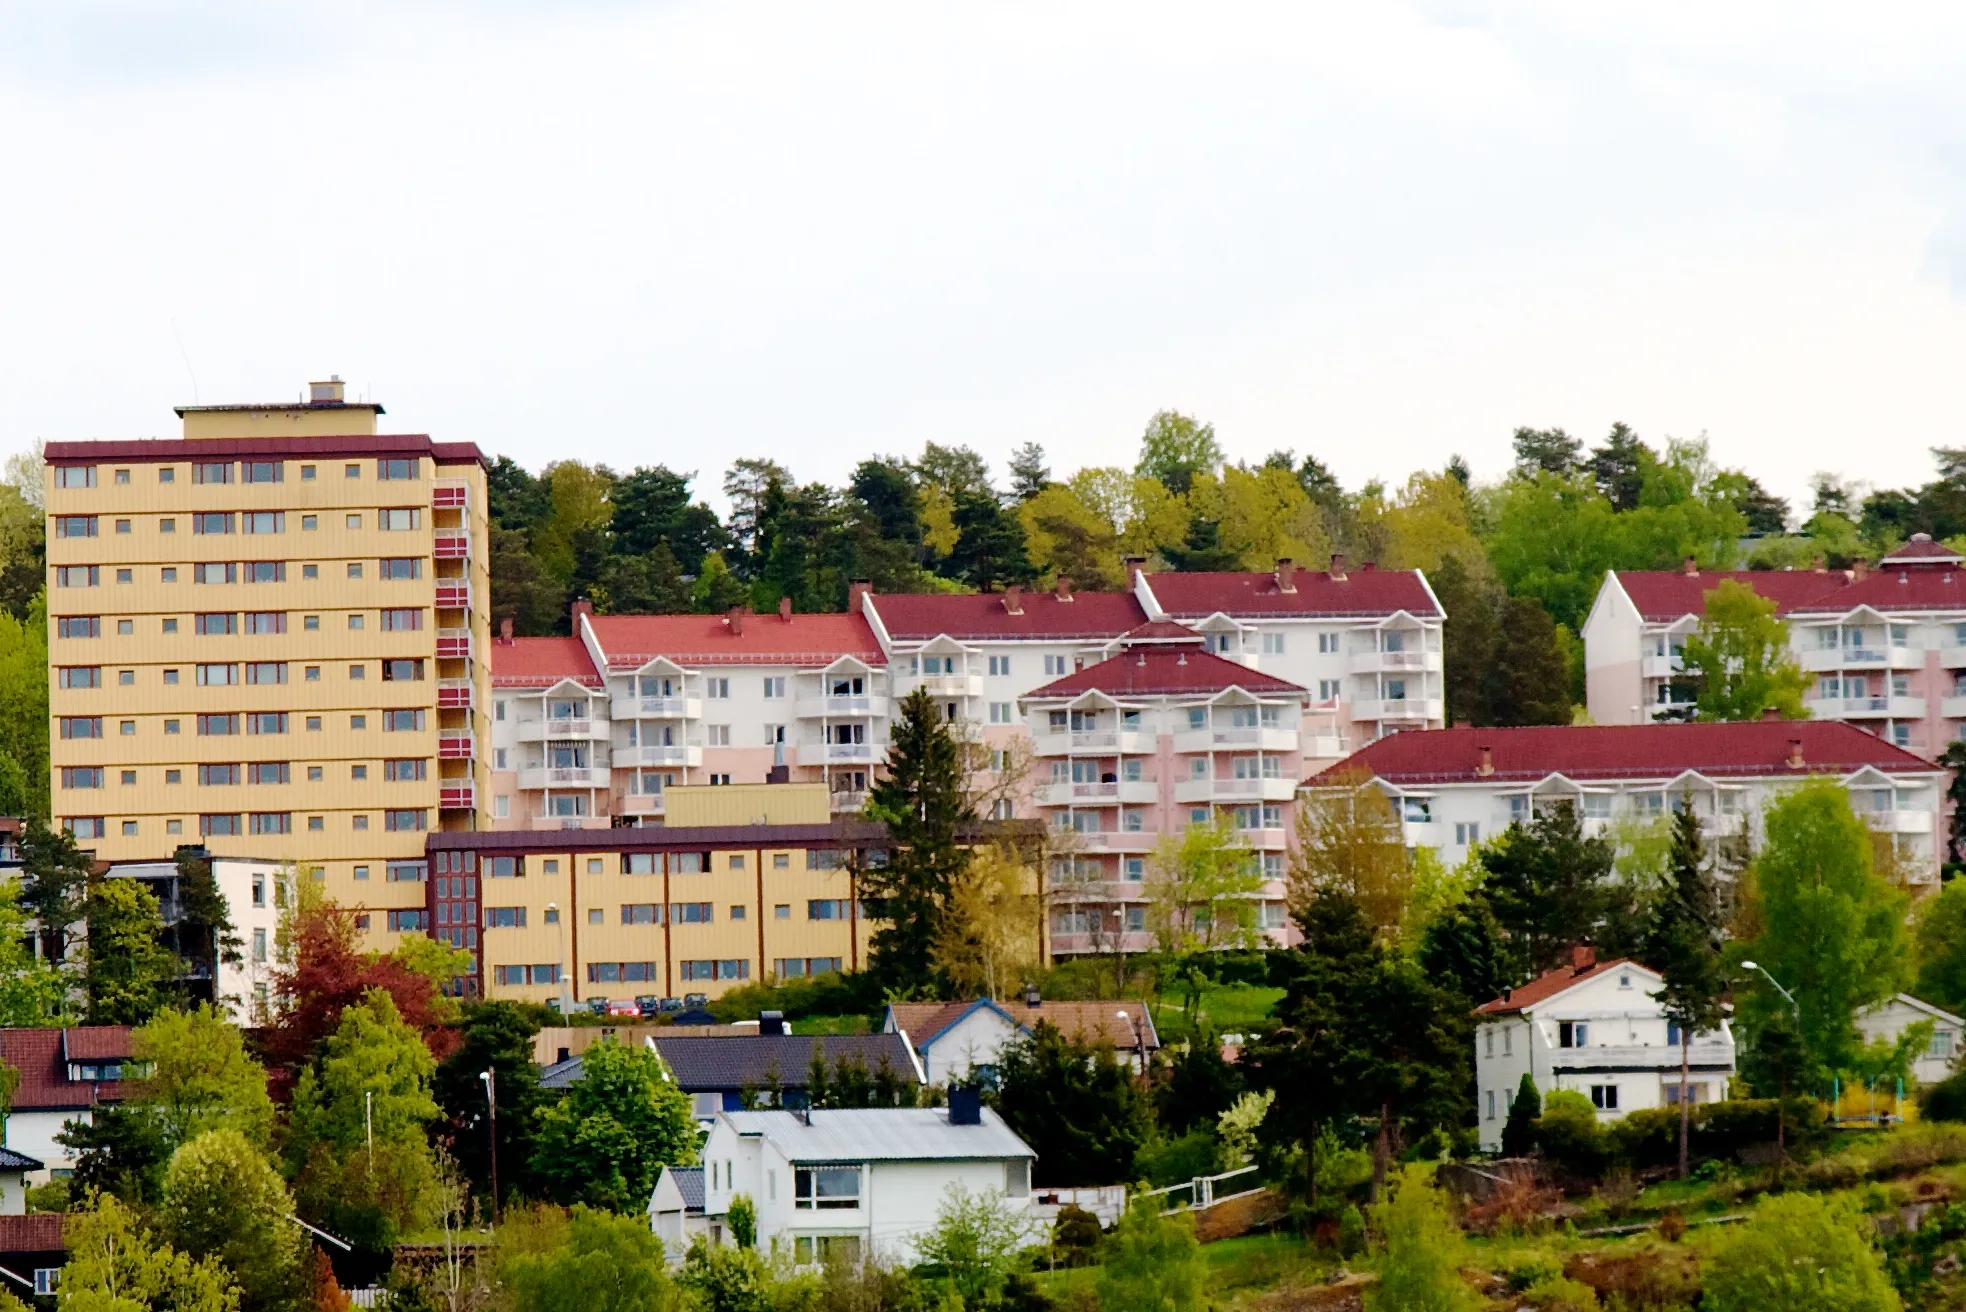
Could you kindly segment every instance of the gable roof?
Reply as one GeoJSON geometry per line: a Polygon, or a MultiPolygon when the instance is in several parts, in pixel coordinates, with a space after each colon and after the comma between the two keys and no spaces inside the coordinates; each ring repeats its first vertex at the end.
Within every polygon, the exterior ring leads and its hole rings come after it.
{"type": "Polygon", "coordinates": [[[1966,611],[1966,574],[1947,563],[1925,563],[1889,566],[1789,609],[1793,615],[1830,616],[1843,614],[1862,606],[1886,613],[1913,611],[1966,611]]]}
{"type": "Polygon", "coordinates": [[[805,1087],[816,1048],[830,1066],[857,1062],[872,1074],[885,1063],[897,1077],[920,1083],[920,1071],[906,1040],[897,1034],[839,1035],[753,1035],[698,1038],[678,1035],[650,1039],[684,1092],[779,1086],[788,1089],[805,1087]]]}
{"type": "Polygon", "coordinates": [[[1937,1020],[1944,1021],[1956,1026],[1966,1026],[1966,1019],[1907,993],[1897,993],[1890,998],[1867,1009],[1865,1014],[1881,1011],[1895,1003],[1904,1005],[1937,1020]]]}
{"type": "Polygon", "coordinates": [[[1654,623],[1668,623],[1704,614],[1705,597],[1724,580],[1746,584],[1759,595],[1775,602],[1779,614],[1828,596],[1849,585],[1851,579],[1844,571],[1745,571],[1619,570],[1611,572],[1644,621],[1654,623]]]}
{"type": "Polygon", "coordinates": [[[1630,968],[1643,971],[1657,980],[1657,973],[1630,958],[1620,958],[1595,964],[1587,968],[1561,967],[1546,972],[1529,982],[1475,1008],[1477,1014],[1496,1015],[1515,1014],[1549,1001],[1577,986],[1608,974],[1620,968],[1630,968]]]}
{"type": "Polygon", "coordinates": [[[982,1107],[979,1123],[973,1125],[951,1124],[947,1108],[919,1108],[817,1109],[801,1115],[785,1110],[726,1111],[719,1114],[738,1135],[758,1135],[768,1139],[789,1162],[951,1160],[1035,1157],[1034,1153],[992,1108],[982,1107]]]}
{"type": "Polygon", "coordinates": [[[1326,571],[1296,570],[1291,577],[1291,591],[1283,591],[1274,572],[1208,572],[1156,573],[1145,576],[1152,594],[1165,614],[1182,618],[1201,618],[1219,612],[1240,618],[1277,617],[1358,617],[1385,616],[1403,610],[1416,616],[1439,618],[1443,613],[1418,570],[1381,571],[1366,566],[1336,578],[1326,571]]]}
{"type": "Polygon", "coordinates": [[[0,1215],[0,1253],[11,1254],[57,1253],[65,1250],[64,1233],[66,1216],[60,1213],[0,1215]]]}
{"type": "Polygon", "coordinates": [[[985,999],[970,1001],[888,1004],[886,1027],[906,1034],[918,1052],[926,1049],[963,1018],[982,1007],[996,1012],[1018,1031],[1027,1034],[1040,1022],[1048,1022],[1068,1038],[1097,1045],[1110,1045],[1120,1051],[1134,1051],[1143,1041],[1150,1053],[1161,1046],[1148,1005],[1137,1001],[1041,1001],[1037,1007],[1028,1006],[1020,999],[1004,1001],[985,999]],[[1121,1020],[1117,1012],[1126,1011],[1129,1019],[1121,1020]]]}
{"type": "Polygon", "coordinates": [[[704,1169],[700,1166],[687,1166],[665,1165],[661,1170],[674,1182],[686,1212],[703,1213],[705,1193],[704,1169]]]}
{"type": "Polygon", "coordinates": [[[605,687],[584,644],[574,637],[520,637],[511,639],[495,638],[490,645],[489,660],[492,686],[506,688],[548,688],[565,679],[572,679],[587,687],[598,689],[605,687]]]}
{"type": "Polygon", "coordinates": [[[1116,698],[1207,694],[1238,688],[1254,694],[1291,694],[1308,698],[1308,692],[1300,686],[1209,652],[1168,646],[1144,646],[1127,651],[1046,684],[1025,695],[1029,698],[1062,698],[1096,690],[1116,698]]]}
{"type": "Polygon", "coordinates": [[[584,616],[611,669],[636,668],[658,657],[666,657],[680,665],[824,665],[847,654],[873,665],[885,665],[885,657],[869,625],[859,614],[743,615],[735,627],[727,615],[650,615],[584,616]]]}
{"type": "Polygon", "coordinates": [[[1140,625],[1148,618],[1131,592],[1080,592],[1063,601],[1055,591],[1032,591],[1019,594],[1014,602],[1021,613],[1011,613],[1006,594],[866,594],[862,605],[873,607],[891,639],[906,642],[924,641],[943,635],[959,640],[1076,640],[1109,639],[1140,625]]]}
{"type": "Polygon", "coordinates": [[[1959,564],[1964,558],[1960,554],[1944,544],[1935,542],[1929,533],[1920,532],[1914,534],[1903,544],[1882,557],[1879,562],[1881,567],[1909,563],[1942,563],[1959,564]]]}
{"type": "Polygon", "coordinates": [[[90,1054],[73,1060],[121,1060],[130,1057],[130,1029],[121,1025],[70,1029],[12,1028],[0,1030],[0,1060],[20,1071],[20,1084],[11,1103],[15,1111],[86,1109],[105,1102],[120,1102],[124,1096],[122,1082],[71,1081],[68,1076],[71,1045],[90,1054]]]}
{"type": "Polygon", "coordinates": [[[1891,774],[1933,774],[1939,767],[1849,723],[1837,721],[1756,721],[1735,723],[1659,723],[1640,725],[1471,728],[1411,731],[1385,736],[1316,775],[1313,781],[1362,770],[1392,785],[1534,782],[1555,774],[1578,780],[1668,779],[1689,771],[1716,777],[1757,778],[1849,773],[1867,766],[1891,774]],[[1792,742],[1801,744],[1802,766],[1788,766],[1792,742]],[[1491,773],[1481,774],[1485,748],[1491,773]]]}

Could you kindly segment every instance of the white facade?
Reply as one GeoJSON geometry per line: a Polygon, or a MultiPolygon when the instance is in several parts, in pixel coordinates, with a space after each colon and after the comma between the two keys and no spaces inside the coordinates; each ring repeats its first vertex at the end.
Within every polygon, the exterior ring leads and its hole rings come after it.
{"type": "Polygon", "coordinates": [[[758,1247],[778,1250],[801,1264],[823,1261],[834,1244],[862,1256],[876,1255],[906,1265],[916,1260],[918,1240],[934,1226],[951,1186],[996,1197],[1007,1212],[1029,1215],[1032,1153],[989,1108],[982,1109],[976,1125],[950,1124],[948,1109],[905,1109],[720,1112],[703,1147],[705,1225],[713,1240],[722,1241],[731,1200],[741,1194],[750,1197],[758,1214],[758,1247]]]}
{"type": "MultiPolygon", "coordinates": [[[[277,935],[282,909],[292,906],[294,867],[279,861],[243,857],[211,856],[212,873],[239,941],[237,961],[218,961],[213,995],[232,1023],[243,1026],[263,1024],[271,1015],[277,935]]],[[[108,868],[106,877],[140,879],[157,891],[167,926],[176,922],[177,905],[171,891],[178,874],[175,861],[115,863],[108,868]]]]}
{"type": "MultiPolygon", "coordinates": [[[[76,1153],[56,1141],[56,1136],[64,1132],[71,1123],[89,1125],[93,1123],[93,1113],[87,1109],[19,1109],[9,1111],[4,1118],[4,1147],[42,1162],[45,1169],[28,1174],[35,1183],[44,1183],[54,1175],[67,1176],[73,1169],[76,1153]]],[[[19,1209],[0,1208],[0,1212],[19,1209]]]]}
{"type": "MultiPolygon", "coordinates": [[[[1517,1000],[1499,999],[1483,1008],[1475,1031],[1476,1099],[1481,1148],[1499,1152],[1503,1127],[1523,1074],[1530,1074],[1540,1094],[1570,1089],[1590,1098],[1604,1123],[1637,1109],[1678,1104],[1682,1050],[1656,999],[1661,977],[1635,962],[1620,961],[1552,972],[1517,991],[1517,1000]]],[[[1721,1100],[1735,1068],[1735,1048],[1730,1026],[1724,1020],[1717,1033],[1697,1035],[1691,1045],[1688,1085],[1694,1103],[1721,1100]]]]}
{"type": "Polygon", "coordinates": [[[1920,1086],[1937,1083],[1952,1073],[1954,1063],[1961,1049],[1961,1034],[1966,1028],[1966,1020],[1907,994],[1901,993],[1886,1001],[1859,1013],[1855,1018],[1856,1027],[1865,1041],[1894,1042],[1909,1026],[1929,1020],[1935,1026],[1930,1040],[1911,1065],[1911,1075],[1920,1086]]]}

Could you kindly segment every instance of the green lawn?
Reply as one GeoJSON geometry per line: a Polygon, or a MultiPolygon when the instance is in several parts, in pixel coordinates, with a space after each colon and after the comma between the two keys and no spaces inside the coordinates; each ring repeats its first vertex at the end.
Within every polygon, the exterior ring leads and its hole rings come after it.
{"type": "MultiPolygon", "coordinates": [[[[1283,989],[1257,985],[1226,984],[1212,986],[1202,991],[1198,1018],[1202,1025],[1218,1033],[1251,1033],[1260,1028],[1284,993],[1283,989]]],[[[1187,1017],[1182,1000],[1177,994],[1164,995],[1156,1016],[1164,1042],[1189,1036],[1196,1028],[1194,1018],[1187,1017]]]]}
{"type": "Polygon", "coordinates": [[[870,1031],[867,1017],[859,1015],[805,1016],[789,1023],[791,1032],[796,1035],[864,1034],[870,1031]]]}

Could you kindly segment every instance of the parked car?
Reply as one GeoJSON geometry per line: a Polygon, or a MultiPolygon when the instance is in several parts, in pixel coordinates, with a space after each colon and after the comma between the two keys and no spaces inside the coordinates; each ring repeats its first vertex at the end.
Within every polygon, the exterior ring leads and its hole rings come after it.
{"type": "Polygon", "coordinates": [[[612,1016],[640,1017],[643,1013],[640,1004],[636,1000],[624,998],[611,1000],[606,1004],[604,1015],[612,1016]]]}
{"type": "Polygon", "coordinates": [[[638,1014],[644,1018],[653,1018],[660,1013],[662,998],[658,995],[638,995],[635,1000],[638,1014]]]}
{"type": "Polygon", "coordinates": [[[708,999],[705,993],[691,993],[684,995],[682,1000],[683,1008],[687,1009],[707,1007],[708,999]]]}

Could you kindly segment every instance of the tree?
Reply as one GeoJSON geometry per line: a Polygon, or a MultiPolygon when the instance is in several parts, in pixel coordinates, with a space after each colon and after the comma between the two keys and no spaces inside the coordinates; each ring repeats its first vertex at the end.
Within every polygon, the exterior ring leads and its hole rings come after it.
{"type": "Polygon", "coordinates": [[[1541,430],[1518,426],[1513,435],[1512,442],[1515,455],[1515,471],[1518,477],[1530,477],[1542,473],[1566,477],[1578,470],[1583,444],[1560,428],[1541,430]]]}
{"type": "Polygon", "coordinates": [[[1219,813],[1211,824],[1190,823],[1181,833],[1161,837],[1150,861],[1151,873],[1145,885],[1148,924],[1160,952],[1173,955],[1256,946],[1260,939],[1256,897],[1265,884],[1255,852],[1242,840],[1226,813],[1219,813]]]}
{"type": "Polygon", "coordinates": [[[742,583],[732,574],[721,553],[711,552],[704,557],[700,571],[692,587],[691,601],[696,612],[715,614],[726,612],[742,603],[747,595],[742,583]]]}
{"type": "Polygon", "coordinates": [[[494,525],[490,534],[489,565],[491,584],[491,616],[495,626],[509,619],[520,636],[551,636],[563,623],[567,614],[565,585],[552,577],[532,549],[525,532],[494,525]]]}
{"type": "Polygon", "coordinates": [[[437,1067],[433,1090],[450,1133],[452,1158],[475,1189],[490,1192],[490,1158],[486,1128],[487,1096],[481,1073],[493,1071],[497,1104],[498,1151],[502,1190],[515,1197],[532,1194],[530,1168],[538,1119],[546,1101],[533,1060],[533,1038],[540,1026],[524,1006],[506,1001],[483,1001],[467,1008],[461,1023],[459,1047],[437,1067]]]}
{"type": "Polygon", "coordinates": [[[1459,993],[1470,1009],[1498,996],[1510,980],[1500,928],[1485,898],[1473,897],[1448,908],[1429,921],[1421,937],[1417,959],[1430,978],[1459,993]]]}
{"type": "Polygon", "coordinates": [[[1478,579],[1460,558],[1449,555],[1427,578],[1447,618],[1443,630],[1443,678],[1447,723],[1483,726],[1498,723],[1489,702],[1489,674],[1499,642],[1499,594],[1489,581],[1478,579]]]}
{"type": "Polygon", "coordinates": [[[55,1138],[76,1158],[71,1182],[72,1196],[79,1197],[98,1192],[115,1197],[133,1206],[149,1206],[160,1196],[164,1170],[176,1145],[169,1137],[161,1120],[146,1107],[109,1105],[95,1109],[89,1120],[70,1120],[55,1138]]]}
{"type": "Polygon", "coordinates": [[[1956,877],[1942,884],[1937,894],[1922,900],[1915,911],[1914,928],[1916,971],[1915,995],[1953,1012],[1966,1005],[1966,881],[1956,877]]]}
{"type": "Polygon", "coordinates": [[[967,870],[971,855],[959,844],[959,831],[976,821],[968,809],[960,751],[931,694],[918,686],[901,701],[899,717],[891,729],[887,773],[873,784],[868,805],[868,817],[886,825],[889,838],[888,864],[863,870],[859,881],[865,895],[885,899],[886,917],[872,935],[868,968],[887,989],[898,993],[931,988],[935,947],[951,892],[967,870]]]}
{"type": "MultiPolygon", "coordinates": [[[[219,888],[209,858],[200,847],[182,846],[176,852],[177,877],[175,883],[177,918],[166,929],[164,943],[195,981],[202,976],[205,988],[215,993],[221,965],[243,965],[243,942],[231,920],[228,903],[219,888]]],[[[208,1002],[235,1002],[239,1000],[211,997],[208,1002]]]]}
{"type": "Polygon", "coordinates": [[[213,1259],[231,1272],[239,1287],[242,1312],[306,1308],[312,1247],[304,1232],[289,1219],[295,1209],[285,1184],[249,1141],[235,1130],[225,1129],[205,1133],[176,1150],[165,1173],[158,1218],[163,1239],[195,1259],[213,1259]]]}
{"type": "Polygon", "coordinates": [[[1684,668],[1697,686],[1697,717],[1704,721],[1744,721],[1761,719],[1766,711],[1774,710],[1784,719],[1808,718],[1801,697],[1811,681],[1790,654],[1787,626],[1777,615],[1777,604],[1740,582],[1725,580],[1705,595],[1701,623],[1685,644],[1684,668]]]}
{"type": "Polygon", "coordinates": [[[757,1250],[710,1243],[706,1235],[699,1234],[691,1241],[677,1282],[693,1295],[695,1304],[705,1312],[769,1312],[772,1307],[770,1273],[757,1250]]]}
{"type": "Polygon", "coordinates": [[[1186,495],[1196,474],[1213,473],[1222,464],[1223,454],[1212,427],[1170,409],[1154,414],[1143,434],[1141,452],[1135,471],[1137,475],[1154,479],[1176,495],[1186,495]]]}
{"type": "Polygon", "coordinates": [[[1028,558],[1041,575],[1052,580],[1065,576],[1086,589],[1112,589],[1122,584],[1119,531],[1115,524],[1067,484],[1050,484],[1023,501],[1017,513],[1023,529],[1028,558]]]}
{"type": "Polygon", "coordinates": [[[691,1165],[697,1161],[696,1127],[689,1101],[669,1076],[653,1049],[628,1047],[606,1040],[590,1045],[583,1055],[583,1077],[539,1117],[532,1163],[533,1174],[557,1199],[630,1212],[644,1208],[663,1165],[691,1165]]]}
{"type": "Polygon", "coordinates": [[[84,906],[88,948],[83,978],[88,1023],[99,1025],[141,1025],[174,1001],[182,968],[179,958],[164,945],[166,931],[157,896],[141,882],[133,879],[102,879],[90,890],[84,906]]]}
{"type": "Polygon", "coordinates": [[[1901,1306],[1868,1235],[1868,1223],[1845,1202],[1806,1193],[1764,1194],[1750,1217],[1702,1265],[1703,1306],[1718,1312],[1895,1312],[1901,1306]]]}
{"type": "Polygon", "coordinates": [[[268,1094],[266,1069],[246,1053],[241,1032],[207,1004],[192,1012],[162,1011],[132,1034],[133,1057],[145,1066],[145,1075],[127,1090],[136,1104],[158,1119],[167,1142],[178,1145],[220,1128],[235,1131],[256,1148],[267,1146],[273,1125],[273,1106],[268,1094]]]}
{"type": "Polygon", "coordinates": [[[1588,467],[1598,491],[1618,511],[1637,510],[1648,463],[1656,463],[1657,457],[1628,425],[1615,422],[1604,442],[1590,453],[1588,467]]]}
{"type": "Polygon", "coordinates": [[[68,1214],[62,1239],[70,1257],[62,1273],[59,1303],[64,1312],[223,1312],[239,1312],[241,1292],[222,1265],[212,1258],[194,1258],[170,1247],[142,1225],[137,1213],[111,1195],[97,1194],[81,1210],[68,1214]]]}
{"type": "Polygon", "coordinates": [[[1569,800],[1543,804],[1529,823],[1514,822],[1499,839],[1483,848],[1479,860],[1488,874],[1482,891],[1506,937],[1512,977],[1527,978],[1562,964],[1573,944],[1593,942],[1615,902],[1609,883],[1615,856],[1612,844],[1604,837],[1585,837],[1574,805],[1569,800]]]}
{"type": "Polygon", "coordinates": [[[1033,442],[1026,442],[1017,447],[1012,453],[1009,463],[1012,496],[1021,503],[1030,500],[1051,483],[1051,472],[1046,463],[1043,447],[1033,442]]]}
{"type": "Polygon", "coordinates": [[[1238,1068],[1223,1058],[1219,1037],[1210,1030],[1198,1030],[1191,1039],[1162,1054],[1168,1058],[1165,1076],[1154,1085],[1153,1097],[1159,1125],[1171,1135],[1181,1135],[1199,1125],[1214,1124],[1244,1096],[1246,1084],[1238,1068]]]}
{"type": "Polygon", "coordinates": [[[1007,997],[1039,963],[1037,882],[1035,872],[1001,847],[988,844],[973,852],[966,868],[954,878],[944,904],[933,955],[934,970],[948,981],[956,997],[1007,997]]]}
{"type": "Polygon", "coordinates": [[[1295,817],[1298,841],[1287,874],[1289,910],[1303,924],[1313,902],[1329,893],[1339,893],[1355,902],[1375,931],[1381,937],[1395,933],[1411,892],[1411,874],[1402,825],[1389,796],[1362,771],[1326,773],[1315,789],[1305,789],[1295,817]]]}
{"type": "MultiPolygon", "coordinates": [[[[1871,834],[1852,811],[1847,791],[1830,779],[1816,778],[1800,784],[1772,804],[1765,818],[1766,841],[1754,868],[1753,889],[1763,931],[1749,947],[1753,959],[1793,994],[1803,1044],[1812,1059],[1832,1071],[1847,1068],[1859,1046],[1852,1018],[1857,1011],[1898,991],[1905,974],[1905,897],[1873,873],[1871,834]]],[[[1742,1001],[1750,1031],[1765,1025],[1771,1012],[1788,1009],[1789,1003],[1769,989],[1757,989],[1742,1001]]]]}
{"type": "Polygon", "coordinates": [[[30,816],[21,836],[21,906],[34,918],[40,934],[42,955],[52,962],[68,961],[82,928],[92,862],[65,830],[49,828],[41,818],[30,816]]]}
{"type": "Polygon", "coordinates": [[[1944,858],[1945,865],[1957,865],[1966,855],[1966,740],[1956,739],[1946,745],[1936,761],[1950,772],[1946,797],[1951,809],[1944,858]]]}
{"type": "Polygon", "coordinates": [[[1130,1180],[1135,1154],[1148,1137],[1151,1105],[1129,1070],[1118,1062],[1111,1044],[1094,1045],[1065,1036],[1042,1020],[1029,1035],[1006,1046],[999,1058],[998,1087],[988,1096],[1005,1121],[1035,1152],[1037,1184],[1130,1180]]]}
{"type": "Polygon", "coordinates": [[[563,1220],[555,1216],[544,1225],[548,1232],[536,1248],[502,1254],[498,1265],[500,1282],[510,1294],[514,1312],[559,1312],[576,1307],[588,1312],[642,1312],[672,1306],[673,1299],[663,1248],[643,1218],[576,1205],[563,1220]]]}
{"type": "Polygon", "coordinates": [[[1435,987],[1410,957],[1375,947],[1373,966],[1350,981],[1353,1038],[1344,1046],[1349,1059],[1347,1079],[1361,1112],[1377,1118],[1373,1183],[1375,1198],[1383,1188],[1401,1130],[1409,1126],[1422,1130],[1454,1122],[1465,1102],[1470,1042],[1467,1015],[1457,996],[1435,987]]]}
{"type": "Polygon", "coordinates": [[[1689,797],[1673,811],[1671,850],[1666,884],[1644,936],[1643,961],[1661,974],[1663,985],[1656,996],[1668,1021],[1679,1029],[1681,1055],[1678,1173],[1683,1180],[1688,1175],[1690,1046],[1694,1034],[1713,1030],[1722,1020],[1729,981],[1722,955],[1723,927],[1717,893],[1707,868],[1700,826],[1689,797]]]}
{"type": "MultiPolygon", "coordinates": [[[[4,784],[21,809],[17,812],[33,822],[44,822],[49,814],[49,650],[45,593],[36,592],[19,618],[10,610],[0,613],[0,760],[12,760],[19,770],[8,769],[4,784]]],[[[45,573],[37,566],[35,572],[36,586],[45,573]]]]}
{"type": "Polygon", "coordinates": [[[436,1062],[416,1031],[404,1021],[388,991],[373,987],[355,1004],[344,1010],[334,1033],[324,1042],[320,1059],[303,1072],[294,1096],[290,1140],[303,1156],[317,1142],[344,1156],[373,1141],[378,1144],[424,1143],[424,1128],[441,1114],[430,1092],[436,1062]]]}
{"type": "Polygon", "coordinates": [[[1520,1156],[1531,1152],[1537,1144],[1537,1124],[1542,1114],[1541,1098],[1531,1074],[1524,1072],[1509,1106],[1501,1137],[1503,1153],[1508,1156],[1520,1156]]]}
{"type": "Polygon", "coordinates": [[[1557,627],[1537,599],[1517,596],[1502,600],[1497,615],[1497,634],[1492,660],[1487,668],[1483,693],[1492,722],[1505,726],[1569,724],[1572,718],[1569,662],[1557,627]]]}
{"type": "Polygon", "coordinates": [[[1197,1312],[1209,1305],[1206,1296],[1208,1264],[1200,1252],[1191,1214],[1161,1215],[1156,1204],[1141,1200],[1128,1208],[1102,1246],[1102,1264],[1097,1289],[1099,1306],[1136,1312],[1197,1312]]]}
{"type": "Polygon", "coordinates": [[[939,1206],[935,1226],[917,1243],[919,1261],[940,1268],[943,1276],[967,1309],[994,1306],[1009,1278],[1023,1267],[1022,1251],[1032,1240],[1032,1224],[1026,1213],[1005,1207],[1002,1192],[985,1188],[972,1193],[959,1182],[948,1187],[939,1206]]]}
{"type": "Polygon", "coordinates": [[[68,1007],[67,982],[62,972],[33,956],[32,947],[36,937],[21,903],[21,885],[12,882],[0,886],[0,1026],[41,1027],[62,1022],[68,1007]]]}
{"type": "Polygon", "coordinates": [[[1379,1282],[1366,1290],[1365,1305],[1368,1312],[1473,1312],[1483,1303],[1458,1273],[1466,1243],[1450,1215],[1445,1199],[1426,1174],[1426,1167],[1407,1166],[1387,1199],[1372,1209],[1374,1225],[1381,1238],[1382,1252],[1378,1266],[1379,1282]]]}

